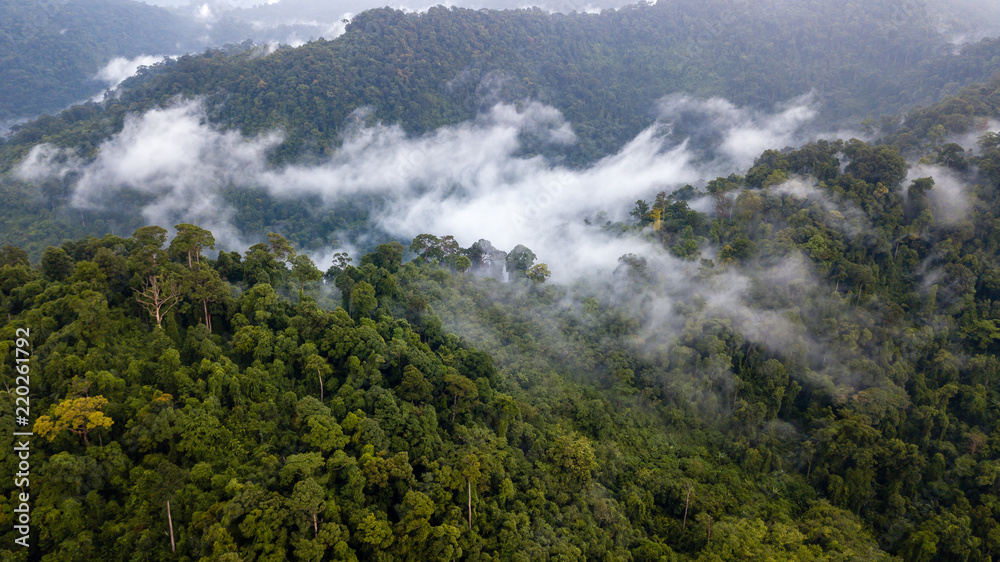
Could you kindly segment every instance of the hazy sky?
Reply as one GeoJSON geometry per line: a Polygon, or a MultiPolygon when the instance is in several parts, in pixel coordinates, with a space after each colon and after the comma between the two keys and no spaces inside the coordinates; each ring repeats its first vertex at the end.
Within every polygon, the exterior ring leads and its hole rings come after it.
{"type": "MultiPolygon", "coordinates": [[[[315,18],[321,14],[338,13],[358,13],[367,9],[383,7],[402,8],[413,10],[424,10],[435,5],[458,6],[473,8],[493,8],[497,9],[538,6],[551,11],[566,12],[576,11],[581,12],[620,7],[639,0],[618,0],[141,0],[148,4],[177,8],[190,7],[184,10],[193,13],[204,12],[205,5],[216,16],[231,8],[251,8],[255,6],[271,4],[278,5],[254,15],[265,15],[269,18],[278,17],[285,20],[292,18],[315,18]]],[[[993,0],[928,0],[918,4],[926,7],[942,29],[961,36],[966,41],[985,35],[993,35],[1000,27],[1000,3],[993,0]]]]}
{"type": "Polygon", "coordinates": [[[313,19],[331,13],[343,14],[348,13],[358,13],[368,9],[386,7],[421,11],[436,5],[499,9],[538,6],[552,11],[565,12],[577,11],[582,12],[623,6],[638,1],[620,0],[141,0],[146,3],[159,6],[181,8],[190,13],[197,13],[207,6],[214,15],[218,15],[230,8],[250,8],[263,5],[275,5],[268,9],[258,13],[270,17],[313,19]]]}

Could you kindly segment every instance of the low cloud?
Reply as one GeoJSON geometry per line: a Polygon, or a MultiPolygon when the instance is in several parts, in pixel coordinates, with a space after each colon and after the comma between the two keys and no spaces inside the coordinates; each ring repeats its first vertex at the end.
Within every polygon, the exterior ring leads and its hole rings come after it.
{"type": "Polygon", "coordinates": [[[926,164],[919,164],[910,168],[906,180],[906,186],[916,179],[930,177],[935,181],[932,189],[927,194],[936,223],[944,225],[954,225],[967,218],[971,204],[967,183],[954,171],[943,166],[926,164]]]}
{"type": "Polygon", "coordinates": [[[618,255],[649,250],[647,243],[634,236],[611,236],[582,222],[604,210],[614,219],[625,219],[633,201],[747,168],[763,148],[807,139],[806,123],[815,113],[809,98],[798,99],[770,114],[738,108],[722,99],[701,100],[673,95],[660,104],[661,118],[615,153],[581,169],[552,163],[544,157],[519,154],[525,136],[557,145],[575,142],[575,135],[558,110],[532,101],[520,107],[500,103],[473,120],[412,137],[395,125],[356,126],[346,132],[342,146],[330,157],[313,165],[268,166],[267,154],[283,140],[280,131],[248,139],[210,124],[199,101],[191,100],[126,118],[124,129],[101,145],[94,160],[83,164],[73,154],[45,145],[37,146],[17,169],[21,179],[38,180],[47,175],[80,174],[73,188],[72,204],[85,210],[113,206],[119,191],[127,188],[150,198],[142,213],[149,223],[197,222],[217,232],[220,241],[243,242],[230,220],[232,213],[220,194],[225,187],[263,188],[276,198],[314,197],[327,206],[355,196],[376,196],[382,206],[372,212],[375,225],[389,236],[405,240],[421,233],[452,234],[465,246],[485,237],[504,250],[523,243],[552,268],[554,280],[568,281],[599,269],[614,270],[618,255]],[[678,137],[695,122],[701,122],[701,139],[678,137]]]}
{"type": "Polygon", "coordinates": [[[102,209],[114,207],[120,192],[125,189],[144,195],[149,200],[141,212],[147,223],[169,227],[178,222],[196,223],[213,231],[221,243],[240,247],[244,242],[230,225],[231,209],[222,201],[221,189],[230,184],[243,184],[261,169],[268,150],[280,143],[281,135],[276,133],[246,140],[238,132],[223,132],[209,125],[200,103],[191,101],[167,108],[151,110],[144,114],[127,117],[122,131],[102,144],[95,159],[85,164],[73,153],[44,144],[35,146],[15,170],[15,175],[23,180],[37,181],[50,177],[63,177],[72,172],[79,175],[73,187],[71,205],[81,209],[102,209]]]}
{"type": "Polygon", "coordinates": [[[819,206],[823,213],[823,222],[829,227],[839,231],[851,237],[868,234],[873,232],[872,224],[864,212],[852,202],[845,200],[837,200],[827,193],[819,189],[815,181],[804,178],[795,178],[781,184],[767,188],[772,193],[794,197],[798,199],[806,200],[819,206]]]}
{"type": "MultiPolygon", "coordinates": [[[[18,177],[30,181],[76,173],[71,205],[83,209],[113,208],[122,189],[138,192],[151,199],[141,212],[149,223],[169,225],[179,221],[196,222],[216,231],[221,241],[241,242],[230,222],[231,212],[220,195],[225,187],[264,188],[275,198],[315,196],[328,205],[356,195],[378,195],[386,204],[376,215],[376,225],[390,235],[406,239],[422,232],[452,233],[467,245],[483,236],[508,249],[519,243],[534,244],[541,258],[556,261],[566,253],[556,248],[581,227],[578,214],[601,210],[675,184],[696,180],[689,155],[682,146],[665,151],[655,129],[646,131],[619,153],[581,171],[549,165],[543,157],[518,157],[522,134],[557,143],[569,143],[576,138],[557,110],[536,103],[519,110],[502,104],[471,122],[444,128],[423,137],[408,137],[399,127],[379,125],[354,129],[334,155],[319,165],[267,167],[267,153],[282,141],[280,132],[247,139],[232,131],[222,131],[209,124],[199,101],[190,101],[128,117],[122,131],[103,143],[92,161],[84,163],[74,153],[47,145],[36,146],[15,170],[18,177]]],[[[603,244],[612,265],[624,243],[609,241],[603,244]]],[[[576,266],[567,260],[563,276],[576,266]]]]}
{"type": "Polygon", "coordinates": [[[779,107],[776,113],[767,113],[738,107],[726,100],[719,98],[699,100],[686,95],[677,94],[665,97],[659,103],[660,120],[676,124],[682,134],[699,138],[716,152],[716,156],[737,168],[746,168],[765,150],[801,145],[816,135],[808,126],[817,114],[815,95],[811,93],[791,100],[779,107]]]}
{"type": "MultiPolygon", "coordinates": [[[[793,347],[826,350],[824,343],[810,339],[792,318],[800,314],[797,303],[779,302],[761,305],[754,292],[763,277],[776,289],[813,296],[827,294],[801,258],[758,267],[706,273],[699,263],[681,260],[636,232],[616,233],[583,220],[604,211],[613,219],[625,219],[635,200],[747,169],[762,149],[809,141],[808,124],[815,111],[805,97],[770,114],[742,109],[720,99],[702,101],[674,95],[660,103],[661,118],[618,151],[585,167],[571,167],[521,153],[524,138],[560,145],[576,142],[576,135],[558,110],[538,103],[498,104],[473,120],[412,137],[396,125],[366,125],[362,114],[344,134],[342,145],[330,156],[310,164],[268,165],[268,155],[283,141],[280,131],[251,138],[211,125],[199,100],[191,100],[127,117],[123,130],[101,144],[94,158],[85,162],[73,153],[47,145],[37,145],[19,165],[15,174],[30,182],[73,174],[72,206],[83,209],[113,208],[124,189],[148,199],[141,212],[148,223],[167,227],[180,222],[196,223],[214,232],[221,248],[247,247],[248,242],[232,223],[233,212],[221,194],[228,189],[263,189],[277,199],[311,198],[325,208],[360,196],[373,201],[372,225],[387,238],[408,240],[419,234],[453,235],[465,247],[484,237],[504,251],[524,243],[551,269],[553,279],[631,310],[644,326],[634,344],[645,350],[675,343],[691,316],[692,303],[701,302],[701,314],[729,321],[735,331],[779,354],[793,347]],[[629,253],[646,258],[649,282],[637,286],[619,271],[618,257],[629,253]]],[[[771,190],[816,201],[830,214],[837,210],[850,225],[852,211],[799,179],[771,190]]],[[[354,247],[308,249],[321,267],[329,266],[334,251],[354,251],[354,247]]]]}
{"type": "Polygon", "coordinates": [[[116,57],[111,60],[95,74],[93,78],[106,84],[109,90],[113,90],[125,80],[135,75],[140,67],[151,66],[159,63],[170,58],[165,56],[157,55],[142,55],[134,58],[116,57]]]}

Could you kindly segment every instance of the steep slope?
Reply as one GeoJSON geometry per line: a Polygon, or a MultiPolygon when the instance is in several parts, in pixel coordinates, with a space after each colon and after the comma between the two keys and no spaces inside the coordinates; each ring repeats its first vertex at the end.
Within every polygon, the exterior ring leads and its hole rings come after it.
{"type": "Polygon", "coordinates": [[[401,123],[408,132],[424,132],[474,117],[478,111],[500,101],[537,100],[562,110],[583,141],[571,156],[580,161],[611,153],[653,121],[656,99],[673,92],[723,97],[739,105],[765,108],[813,92],[826,122],[859,120],[935,101],[966,83],[984,79],[996,70],[997,41],[978,43],[957,56],[920,11],[903,11],[891,2],[836,7],[802,0],[772,0],[764,6],[721,0],[706,3],[683,1],[634,6],[598,14],[559,15],[533,11],[498,12],[435,8],[418,15],[379,9],[356,16],[343,36],[262,57],[224,57],[216,53],[183,59],[133,82],[123,97],[108,108],[114,115],[165,103],[172,95],[208,96],[214,119],[251,135],[281,126],[288,137],[277,158],[292,158],[305,149],[318,152],[336,144],[351,112],[363,107],[374,107],[374,118],[387,123],[401,123]],[[783,13],[781,21],[768,16],[783,13]]]}
{"type": "MultiPolygon", "coordinates": [[[[127,232],[142,224],[148,181],[114,199],[114,209],[84,207],[73,201],[80,166],[90,162],[129,121],[139,122],[154,109],[196,103],[205,111],[195,128],[210,126],[209,135],[236,133],[254,147],[265,139],[281,139],[259,155],[271,164],[327,162],[350,134],[373,124],[399,125],[410,138],[435,135],[443,126],[474,127],[499,103],[508,102],[519,111],[537,101],[559,111],[574,135],[573,142],[551,143],[530,134],[519,134],[517,158],[543,154],[548,162],[578,169],[616,152],[660,119],[665,94],[681,91],[704,97],[725,96],[738,106],[764,112],[794,100],[820,112],[815,124],[835,130],[949,94],[996,71],[998,40],[985,40],[958,52],[931,28],[927,14],[888,2],[851,4],[849,11],[805,0],[770,0],[765,9],[727,0],[700,3],[684,0],[593,14],[549,14],[536,10],[498,12],[437,8],[418,14],[383,9],[355,17],[342,37],[268,54],[250,43],[187,57],[148,69],[125,84],[119,96],[102,104],[88,104],[17,127],[16,133],[0,142],[0,171],[8,172],[41,144],[64,148],[59,157],[67,168],[44,181],[2,176],[7,222],[1,239],[26,245],[35,257],[48,244],[90,233],[127,232]]],[[[241,232],[253,238],[269,227],[282,230],[302,246],[314,248],[331,243],[340,232],[367,233],[376,204],[344,200],[332,211],[312,200],[273,197],[254,180],[235,187],[208,176],[201,188],[222,191],[241,232]]]]}
{"type": "Polygon", "coordinates": [[[185,52],[196,46],[197,30],[193,23],[162,9],[127,0],[70,0],[64,1],[27,0],[0,4],[0,123],[19,118],[33,117],[41,113],[56,111],[98,93],[104,85],[92,80],[98,70],[114,57],[135,57],[141,55],[172,55],[185,52]]]}

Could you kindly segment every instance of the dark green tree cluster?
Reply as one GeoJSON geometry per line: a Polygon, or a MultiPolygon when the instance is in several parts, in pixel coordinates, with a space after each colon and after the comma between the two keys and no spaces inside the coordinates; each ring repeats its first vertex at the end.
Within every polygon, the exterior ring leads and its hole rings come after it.
{"type": "MultiPolygon", "coordinates": [[[[21,326],[32,329],[32,408],[36,413],[31,488],[36,533],[31,551],[10,550],[13,559],[42,556],[111,559],[209,558],[332,559],[659,559],[680,553],[727,558],[734,552],[822,558],[878,555],[878,549],[857,517],[805,493],[802,508],[765,509],[768,495],[755,482],[779,482],[718,455],[725,447],[718,436],[701,443],[671,429],[632,394],[627,352],[607,356],[619,365],[617,395],[549,371],[538,380],[513,364],[498,371],[491,357],[446,331],[427,303],[478,282],[438,261],[402,263],[403,247],[396,243],[380,246],[355,268],[341,256],[338,281],[350,279],[349,310],[319,308],[308,284],[295,305],[280,293],[302,292],[294,249],[278,234],[240,254],[220,252],[215,260],[203,254],[215,244],[210,232],[182,223],[168,245],[164,228],[144,226],[130,238],[87,239],[48,249],[34,268],[22,250],[4,247],[0,289],[6,314],[5,341],[21,326]]],[[[627,319],[595,302],[587,307],[595,319],[588,341],[629,331],[627,319]]],[[[526,323],[508,324],[520,313],[496,305],[485,321],[500,330],[524,331],[526,323]]],[[[547,301],[550,289],[515,282],[505,286],[547,301]]],[[[7,345],[0,375],[11,385],[15,365],[7,345]]],[[[11,522],[11,504],[5,503],[0,519],[11,522]]],[[[530,334],[515,345],[531,352],[530,334]]],[[[543,353],[533,373],[549,363],[543,353]]],[[[5,484],[5,497],[20,492],[5,484]]]]}
{"type": "MultiPolygon", "coordinates": [[[[997,41],[985,40],[956,53],[915,5],[902,9],[894,2],[857,2],[835,7],[815,2],[771,0],[765,5],[719,0],[706,3],[689,0],[667,4],[641,5],[595,14],[550,14],[537,10],[487,11],[435,8],[422,15],[377,9],[356,16],[343,36],[261,56],[252,44],[231,45],[150,68],[127,82],[121,95],[101,103],[85,104],[14,127],[14,133],[0,140],[0,243],[22,246],[36,259],[45,247],[87,236],[128,233],[141,225],[142,194],[123,193],[111,210],[77,210],[67,205],[75,174],[37,183],[16,182],[8,173],[38,143],[53,143],[86,160],[95,156],[101,143],[122,129],[125,117],[175,102],[178,96],[203,98],[211,122],[249,135],[281,129],[286,140],[271,156],[277,162],[316,157],[335,149],[347,130],[372,120],[401,124],[408,133],[419,134],[470,119],[498,102],[539,101],[560,109],[572,125],[580,141],[567,146],[548,145],[528,134],[523,140],[525,154],[542,152],[579,166],[615,151],[654,121],[656,101],[669,92],[725,97],[741,105],[772,110],[775,103],[815,90],[825,123],[889,114],[931,101],[996,72],[997,41]],[[369,107],[372,114],[355,113],[369,107]]],[[[335,232],[357,244],[369,228],[369,212],[380,203],[370,198],[345,198],[329,209],[313,200],[279,200],[258,189],[228,189],[224,193],[236,226],[249,238],[279,228],[299,247],[316,248],[332,246],[335,232]]],[[[969,118],[982,113],[983,103],[963,103],[967,96],[950,104],[957,116],[944,124],[944,133],[972,127],[969,118]]],[[[903,129],[889,117],[878,128],[887,133],[922,125],[917,111],[907,117],[903,129]]],[[[137,28],[149,41],[159,40],[172,24],[158,23],[156,33],[137,28]]],[[[958,160],[953,147],[943,147],[942,159],[958,160]]],[[[676,250],[686,255],[694,251],[690,240],[676,250]]],[[[13,78],[4,82],[18,88],[31,82],[13,78]]],[[[106,16],[101,25],[121,24],[117,16],[106,16]]],[[[72,2],[58,5],[69,14],[79,6],[72,2]]],[[[113,6],[126,12],[136,7],[122,1],[113,6]]],[[[44,46],[45,53],[61,53],[62,46],[44,46]]],[[[65,28],[49,21],[46,34],[65,28]]],[[[103,13],[98,9],[87,13],[82,22],[103,13]]]]}
{"type": "Polygon", "coordinates": [[[372,106],[374,118],[419,133],[468,119],[499,101],[537,100],[562,110],[583,142],[570,150],[578,163],[613,152],[652,122],[651,106],[669,92],[725,97],[740,105],[766,108],[815,89],[822,96],[824,116],[829,119],[861,118],[896,112],[934,101],[967,83],[988,78],[996,69],[997,41],[986,40],[956,53],[920,8],[906,11],[906,17],[895,17],[901,8],[894,2],[852,2],[835,6],[798,0],[769,0],[763,4],[721,0],[683,2],[644,4],[594,14],[550,14],[537,9],[498,11],[434,8],[421,15],[380,8],[357,15],[341,37],[259,57],[252,48],[207,51],[152,70],[132,80],[122,97],[109,101],[87,131],[58,131],[45,122],[22,126],[14,144],[48,139],[65,146],[77,146],[121,128],[122,115],[166,103],[176,95],[208,97],[213,119],[250,135],[281,127],[288,136],[275,157],[283,161],[336,146],[355,109],[372,106]]]}
{"type": "Polygon", "coordinates": [[[107,86],[93,79],[99,69],[115,57],[134,57],[153,54],[171,55],[196,46],[199,31],[194,23],[165,9],[127,0],[70,0],[62,1],[40,0],[23,0],[0,4],[0,124],[18,118],[32,118],[41,113],[57,111],[94,95],[107,86]]]}

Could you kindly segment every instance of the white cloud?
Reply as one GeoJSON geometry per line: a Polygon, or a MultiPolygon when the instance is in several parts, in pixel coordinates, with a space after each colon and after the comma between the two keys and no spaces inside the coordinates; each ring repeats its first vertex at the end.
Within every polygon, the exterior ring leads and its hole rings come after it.
{"type": "Polygon", "coordinates": [[[769,187],[767,191],[812,202],[818,205],[825,215],[825,223],[830,227],[841,231],[849,236],[856,236],[870,233],[874,230],[866,214],[852,202],[845,200],[836,201],[828,194],[820,190],[814,181],[808,181],[803,178],[794,178],[779,185],[769,187]]]}
{"type": "MultiPolygon", "coordinates": [[[[411,137],[399,127],[379,124],[348,129],[341,147],[320,162],[272,167],[266,161],[283,136],[277,132],[252,138],[210,124],[199,101],[189,101],[127,117],[123,130],[103,143],[88,163],[50,145],[36,146],[16,169],[22,179],[34,181],[75,172],[72,205],[83,209],[113,206],[124,188],[144,194],[151,200],[142,211],[147,222],[168,227],[179,222],[197,223],[213,232],[222,248],[247,247],[230,221],[233,213],[221,196],[224,188],[263,188],[276,198],[314,197],[327,206],[361,194],[382,201],[372,213],[374,224],[387,234],[405,241],[420,233],[454,236],[465,247],[484,237],[504,251],[523,243],[551,268],[554,281],[590,285],[592,292],[631,308],[645,328],[636,344],[651,349],[673,342],[684,327],[686,314],[679,311],[700,299],[708,316],[726,319],[746,337],[778,352],[804,342],[818,350],[824,345],[805,339],[782,305],[765,311],[750,303],[756,281],[752,273],[734,268],[708,277],[699,272],[700,264],[676,259],[661,246],[633,233],[613,235],[582,220],[604,210],[621,219],[636,200],[744,169],[768,143],[790,144],[806,138],[805,125],[812,113],[808,105],[794,104],[774,114],[747,111],[719,99],[704,102],[677,97],[664,101],[664,117],[613,154],[582,168],[556,164],[541,156],[523,157],[521,138],[529,136],[559,145],[576,142],[571,127],[557,110],[541,104],[498,105],[473,120],[411,137]],[[623,276],[614,274],[620,256],[630,253],[647,258],[653,288],[633,288],[623,276]],[[674,133],[684,128],[677,121],[694,112],[707,122],[709,144],[676,140],[674,133]]],[[[776,290],[803,284],[814,294],[821,293],[806,263],[792,258],[757,273],[776,290]]],[[[813,185],[791,182],[771,189],[833,205],[813,185]]],[[[311,254],[324,270],[340,248],[312,249],[311,254]]]]}
{"type": "Polygon", "coordinates": [[[441,128],[423,136],[409,136],[397,126],[379,125],[349,129],[340,149],[317,164],[268,167],[266,154],[282,140],[279,132],[248,139],[233,131],[223,131],[208,122],[199,102],[190,101],[128,117],[122,131],[101,145],[94,160],[84,165],[51,147],[37,147],[21,165],[20,174],[28,180],[73,169],[80,173],[71,202],[79,208],[95,208],[114,204],[117,193],[124,187],[148,195],[153,200],[142,210],[147,222],[168,226],[180,221],[197,222],[216,232],[220,241],[240,239],[229,221],[232,212],[222,200],[221,190],[228,186],[265,188],[278,199],[316,196],[327,206],[358,194],[377,196],[385,205],[372,213],[375,224],[388,234],[405,240],[421,233],[452,234],[465,246],[485,237],[504,250],[523,243],[550,266],[555,280],[568,281],[600,269],[611,271],[625,252],[655,254],[651,245],[635,236],[612,237],[583,224],[583,218],[605,210],[622,220],[635,200],[735,171],[750,165],[759,148],[805,138],[804,124],[815,112],[801,99],[774,114],[749,111],[719,99],[703,101],[673,95],[662,103],[663,117],[616,152],[584,168],[555,165],[542,156],[525,157],[519,154],[523,135],[560,145],[576,141],[571,127],[555,108],[531,102],[519,108],[501,103],[471,121],[441,128]],[[714,145],[707,148],[715,158],[705,161],[705,154],[672,137],[679,120],[692,113],[700,115],[714,133],[714,145]]]}
{"type": "Polygon", "coordinates": [[[169,227],[178,222],[196,223],[215,231],[220,242],[242,245],[229,223],[231,212],[222,200],[219,190],[231,183],[244,184],[261,170],[268,150],[280,142],[281,136],[277,133],[247,140],[235,132],[222,132],[209,125],[199,102],[189,101],[169,108],[152,110],[140,116],[128,116],[122,131],[101,145],[96,158],[87,164],[48,145],[36,146],[18,168],[18,175],[23,179],[38,180],[47,174],[65,175],[71,168],[81,174],[73,189],[72,204],[79,208],[100,208],[114,206],[119,191],[126,188],[150,196],[152,200],[141,211],[148,223],[169,227]]]}
{"type": "Polygon", "coordinates": [[[817,114],[814,95],[808,94],[791,100],[776,113],[770,114],[739,107],[721,98],[698,100],[686,95],[676,94],[663,98],[659,103],[660,116],[663,121],[694,121],[697,134],[718,137],[717,149],[721,156],[726,157],[734,168],[747,168],[764,150],[781,148],[802,144],[816,135],[806,127],[817,114]]]}
{"type": "Polygon", "coordinates": [[[102,68],[97,72],[94,78],[107,84],[108,89],[114,89],[126,79],[135,75],[139,68],[143,66],[151,66],[161,62],[171,57],[152,55],[142,55],[134,58],[116,57],[111,60],[102,68]]]}
{"type": "Polygon", "coordinates": [[[968,185],[952,170],[943,166],[926,164],[919,164],[909,169],[905,182],[908,187],[912,181],[920,178],[931,177],[934,181],[933,187],[927,194],[936,223],[947,225],[953,225],[967,218],[971,203],[968,192],[968,185]]]}

